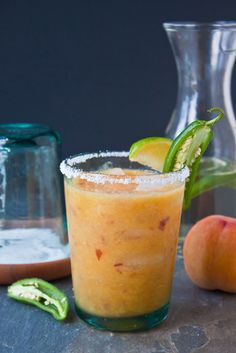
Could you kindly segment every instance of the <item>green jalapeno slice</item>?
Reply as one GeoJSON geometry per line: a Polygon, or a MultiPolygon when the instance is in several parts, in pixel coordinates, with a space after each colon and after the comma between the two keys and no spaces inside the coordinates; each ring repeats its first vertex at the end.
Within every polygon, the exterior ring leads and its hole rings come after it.
{"type": "Polygon", "coordinates": [[[43,280],[36,278],[31,278],[27,279],[23,279],[16,282],[9,286],[7,294],[11,298],[24,303],[34,305],[43,310],[52,314],[55,319],[59,320],[63,320],[66,318],[69,308],[67,297],[58,289],[53,285],[43,280]]]}
{"type": "Polygon", "coordinates": [[[172,143],[169,150],[164,163],[163,172],[167,172],[176,171],[186,166],[190,169],[190,175],[186,182],[183,208],[188,208],[191,202],[191,192],[197,176],[199,168],[201,158],[207,147],[212,139],[213,135],[212,126],[218,121],[223,118],[224,114],[223,110],[219,108],[212,108],[207,111],[211,113],[214,112],[219,113],[216,117],[210,121],[198,120],[193,121],[189,126],[180,133],[172,143]]]}

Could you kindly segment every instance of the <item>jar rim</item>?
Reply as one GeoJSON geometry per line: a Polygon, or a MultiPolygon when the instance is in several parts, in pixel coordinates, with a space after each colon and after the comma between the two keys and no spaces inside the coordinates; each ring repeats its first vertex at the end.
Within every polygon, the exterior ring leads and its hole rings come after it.
{"type": "Polygon", "coordinates": [[[164,28],[168,30],[185,29],[232,29],[236,28],[236,21],[219,21],[207,22],[187,21],[173,21],[168,22],[164,22],[163,24],[164,28]]]}
{"type": "Polygon", "coordinates": [[[58,135],[57,131],[53,130],[49,126],[45,124],[35,123],[29,123],[24,122],[20,123],[6,123],[0,124],[0,144],[1,146],[14,143],[17,141],[28,140],[41,136],[49,134],[54,134],[56,138],[57,136],[58,141],[60,141],[59,135],[58,135]]]}
{"type": "Polygon", "coordinates": [[[93,183],[100,184],[110,183],[111,184],[127,184],[131,183],[144,184],[149,184],[157,186],[162,186],[170,184],[179,183],[177,182],[183,183],[189,175],[189,169],[185,167],[180,170],[172,172],[166,173],[161,173],[157,171],[152,170],[151,174],[147,168],[147,173],[143,173],[137,176],[121,175],[106,174],[99,171],[85,171],[82,164],[85,164],[92,159],[114,158],[123,158],[127,159],[129,155],[129,152],[123,151],[122,152],[116,151],[105,151],[107,152],[89,153],[83,153],[72,156],[68,158],[61,162],[60,167],[61,172],[66,178],[70,179],[74,178],[79,177],[93,183]]]}

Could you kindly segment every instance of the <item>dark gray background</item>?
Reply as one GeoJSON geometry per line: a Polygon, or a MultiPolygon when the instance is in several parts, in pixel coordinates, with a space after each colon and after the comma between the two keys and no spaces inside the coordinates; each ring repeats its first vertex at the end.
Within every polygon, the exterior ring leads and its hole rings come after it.
{"type": "MultiPolygon", "coordinates": [[[[37,122],[49,124],[60,131],[63,141],[63,156],[78,152],[105,149],[127,149],[133,141],[145,136],[162,135],[175,105],[177,89],[177,78],[174,60],[166,35],[162,27],[162,22],[174,20],[193,20],[204,21],[236,19],[236,0],[227,1],[153,0],[119,0],[115,1],[83,0],[71,1],[61,0],[35,1],[22,1],[0,0],[0,122],[37,122]]],[[[236,77],[234,72],[233,81],[233,99],[235,100],[236,77]]]]}

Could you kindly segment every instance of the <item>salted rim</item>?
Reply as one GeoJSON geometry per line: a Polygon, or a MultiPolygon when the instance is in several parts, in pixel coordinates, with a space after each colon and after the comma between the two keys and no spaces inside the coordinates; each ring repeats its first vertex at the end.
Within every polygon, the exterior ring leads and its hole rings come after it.
{"type": "Polygon", "coordinates": [[[89,153],[85,154],[79,154],[66,159],[60,164],[60,169],[62,173],[69,179],[79,177],[93,183],[102,184],[108,183],[113,184],[127,184],[131,183],[144,184],[154,184],[160,186],[168,184],[172,184],[178,182],[184,182],[189,175],[189,169],[185,167],[178,171],[167,173],[159,173],[147,174],[140,176],[133,177],[133,176],[119,176],[108,174],[104,174],[100,172],[87,172],[82,169],[78,167],[78,165],[84,163],[93,158],[116,157],[128,157],[130,153],[125,151],[119,152],[108,152],[89,153]]]}

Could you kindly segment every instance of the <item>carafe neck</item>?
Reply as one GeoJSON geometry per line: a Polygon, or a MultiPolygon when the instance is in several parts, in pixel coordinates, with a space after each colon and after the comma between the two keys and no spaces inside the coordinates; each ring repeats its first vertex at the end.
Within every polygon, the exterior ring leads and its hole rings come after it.
{"type": "MultiPolygon", "coordinates": [[[[221,107],[225,112],[225,117],[215,128],[214,150],[212,153],[215,155],[220,154],[225,143],[229,145],[229,139],[232,146],[228,150],[232,149],[236,151],[236,128],[231,96],[231,77],[236,55],[236,23],[230,24],[229,21],[226,25],[217,23],[213,24],[177,23],[164,24],[169,39],[171,44],[177,66],[178,76],[178,90],[176,106],[166,131],[168,136],[174,138],[190,123],[196,119],[208,119],[207,110],[212,107],[221,107]]],[[[228,152],[229,156],[227,157],[236,159],[236,152],[228,152]]]]}

